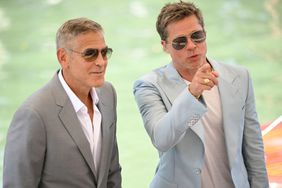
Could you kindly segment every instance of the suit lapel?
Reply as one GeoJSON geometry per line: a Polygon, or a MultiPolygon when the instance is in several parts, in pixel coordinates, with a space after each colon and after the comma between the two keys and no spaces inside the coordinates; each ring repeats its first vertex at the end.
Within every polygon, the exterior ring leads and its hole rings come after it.
{"type": "Polygon", "coordinates": [[[59,115],[60,118],[63,123],[64,126],[78,147],[78,148],[89,166],[91,170],[97,179],[97,175],[94,169],[94,167],[93,156],[92,156],[89,143],[86,138],[80,126],[80,123],[74,111],[75,110],[69,110],[74,108],[73,107],[71,103],[69,101],[62,109],[62,110],[59,115]]]}
{"type": "Polygon", "coordinates": [[[164,76],[161,76],[159,79],[159,84],[163,90],[165,95],[166,95],[170,103],[170,108],[171,106],[171,105],[177,97],[187,86],[186,84],[179,74],[173,66],[172,64],[173,63],[169,64],[164,68],[164,76]]]}
{"type": "Polygon", "coordinates": [[[93,159],[91,152],[89,143],[86,138],[80,125],[80,123],[75,112],[71,102],[61,84],[58,78],[57,74],[56,74],[53,79],[55,87],[54,86],[53,92],[57,105],[61,107],[61,110],[58,115],[61,120],[63,125],[71,137],[81,153],[85,160],[95,177],[94,182],[95,180],[95,185],[96,183],[97,175],[95,171],[93,159]]]}
{"type": "Polygon", "coordinates": [[[241,95],[239,75],[235,74],[232,72],[228,72],[225,68],[218,64],[212,61],[213,68],[220,73],[219,78],[219,90],[221,101],[223,117],[223,125],[225,137],[226,146],[228,146],[227,151],[229,162],[230,168],[232,167],[235,160],[236,154],[239,148],[237,143],[241,143],[238,139],[240,139],[240,129],[237,123],[240,118],[240,111],[238,111],[238,104],[240,107],[240,99],[241,95]]]}

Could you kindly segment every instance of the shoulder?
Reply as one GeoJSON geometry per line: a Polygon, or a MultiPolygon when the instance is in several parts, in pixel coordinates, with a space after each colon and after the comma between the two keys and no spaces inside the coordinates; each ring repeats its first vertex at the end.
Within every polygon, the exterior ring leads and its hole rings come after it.
{"type": "Polygon", "coordinates": [[[166,74],[169,70],[171,65],[170,64],[157,68],[146,74],[145,74],[139,78],[134,82],[134,88],[138,86],[139,85],[147,84],[150,85],[156,85],[158,81],[164,77],[166,77],[166,74]]]}
{"type": "Polygon", "coordinates": [[[113,85],[112,84],[112,83],[105,81],[103,85],[99,87],[96,88],[97,96],[98,94],[99,100],[100,100],[105,104],[107,104],[111,106],[114,105],[115,107],[117,99],[116,92],[116,91],[113,85]]]}
{"type": "Polygon", "coordinates": [[[116,95],[116,91],[113,85],[111,85],[113,84],[107,81],[105,81],[103,85],[99,87],[96,88],[96,89],[99,94],[108,95],[116,95]]]}
{"type": "Polygon", "coordinates": [[[25,100],[22,104],[23,107],[29,107],[36,108],[44,106],[50,102],[51,102],[51,92],[50,88],[47,83],[46,85],[45,85],[33,93],[28,97],[25,100]]]}
{"type": "Polygon", "coordinates": [[[249,73],[246,67],[243,66],[235,63],[224,63],[213,60],[210,60],[210,61],[212,65],[215,69],[217,71],[219,71],[219,74],[222,74],[226,76],[227,77],[238,77],[236,76],[245,77],[249,77],[249,73]]]}
{"type": "Polygon", "coordinates": [[[244,66],[234,63],[220,63],[222,67],[226,67],[224,68],[230,71],[239,72],[246,72],[247,70],[244,66]]]}
{"type": "Polygon", "coordinates": [[[63,93],[63,98],[66,99],[66,93],[64,93],[64,91],[62,87],[58,87],[58,81],[56,84],[56,79],[53,78],[47,83],[27,97],[20,106],[19,109],[23,109],[27,110],[29,109],[32,111],[40,113],[46,109],[50,111],[48,112],[53,111],[49,109],[51,108],[55,108],[54,107],[56,103],[55,95],[59,92],[61,96],[63,93]]]}
{"type": "Polygon", "coordinates": [[[115,89],[112,83],[107,81],[105,81],[103,85],[100,87],[97,88],[100,90],[115,90],[115,89]]]}
{"type": "Polygon", "coordinates": [[[47,117],[46,114],[54,112],[55,107],[52,103],[52,101],[50,93],[51,93],[48,88],[46,84],[45,86],[36,91],[27,98],[18,108],[15,112],[11,121],[10,127],[9,129],[13,130],[17,127],[21,130],[22,134],[29,134],[33,132],[39,132],[43,130],[43,123],[46,117],[47,117]],[[49,108],[52,104],[52,109],[49,108]]]}

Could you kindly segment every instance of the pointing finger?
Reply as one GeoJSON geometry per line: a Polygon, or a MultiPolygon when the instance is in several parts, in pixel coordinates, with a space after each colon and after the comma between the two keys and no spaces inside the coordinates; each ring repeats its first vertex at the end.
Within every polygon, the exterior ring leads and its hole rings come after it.
{"type": "Polygon", "coordinates": [[[201,66],[199,70],[204,73],[209,72],[213,71],[212,70],[211,65],[209,63],[205,63],[205,64],[201,66]]]}

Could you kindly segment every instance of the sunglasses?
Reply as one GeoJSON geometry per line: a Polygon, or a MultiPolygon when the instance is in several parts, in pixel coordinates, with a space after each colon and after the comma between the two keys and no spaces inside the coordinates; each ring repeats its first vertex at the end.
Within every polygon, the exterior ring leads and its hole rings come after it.
{"type": "MultiPolygon", "coordinates": [[[[188,37],[184,36],[182,36],[175,38],[172,42],[172,47],[176,50],[180,50],[182,49],[187,45],[188,41],[188,37]]],[[[206,35],[205,31],[201,30],[193,32],[190,36],[191,40],[194,44],[204,42],[206,38],[206,35]]]]}
{"type": "Polygon", "coordinates": [[[112,48],[109,48],[107,47],[102,49],[101,50],[92,48],[88,48],[83,51],[84,52],[79,52],[72,49],[67,49],[75,53],[81,54],[81,55],[87,62],[91,62],[97,59],[97,58],[100,52],[104,60],[106,60],[110,58],[112,54],[113,51],[112,48]]]}

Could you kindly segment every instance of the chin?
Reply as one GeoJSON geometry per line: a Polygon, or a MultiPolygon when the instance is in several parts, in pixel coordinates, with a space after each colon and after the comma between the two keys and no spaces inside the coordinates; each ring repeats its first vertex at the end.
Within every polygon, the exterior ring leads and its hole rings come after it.
{"type": "Polygon", "coordinates": [[[104,85],[105,80],[104,79],[102,80],[96,80],[93,84],[92,83],[93,87],[102,87],[100,86],[104,85]]]}

